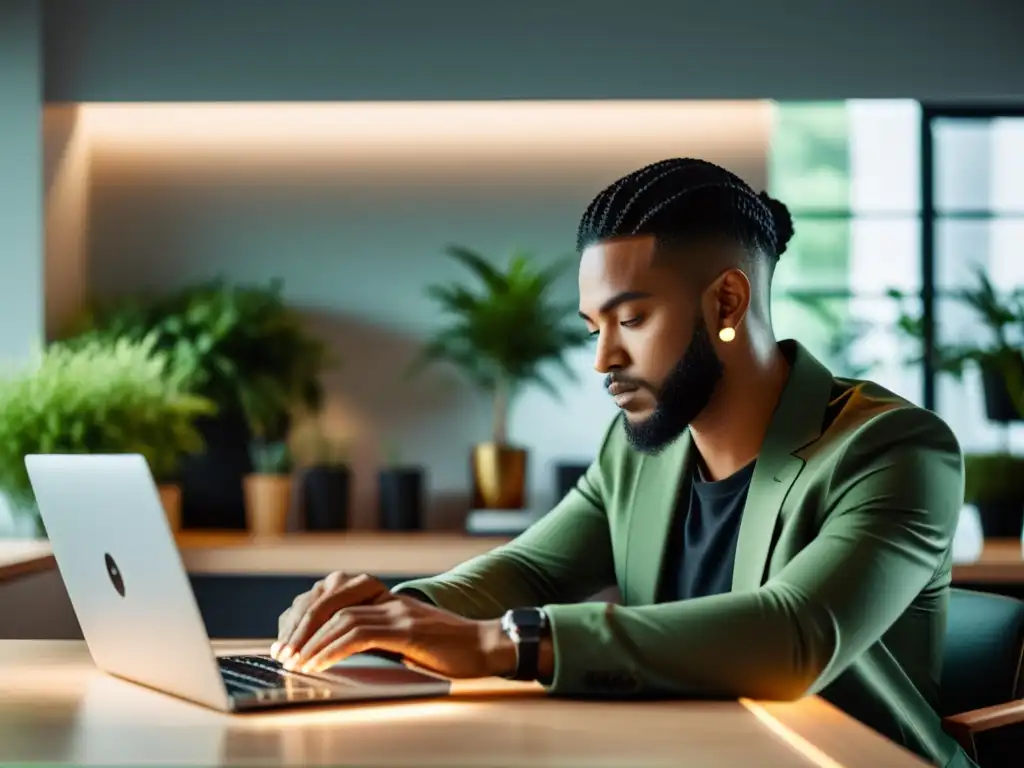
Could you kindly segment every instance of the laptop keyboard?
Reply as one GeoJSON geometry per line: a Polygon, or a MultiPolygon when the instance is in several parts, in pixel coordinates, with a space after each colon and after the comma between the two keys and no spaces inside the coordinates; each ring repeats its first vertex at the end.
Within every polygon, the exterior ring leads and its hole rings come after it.
{"type": "Polygon", "coordinates": [[[328,698],[337,692],[337,685],[332,685],[316,677],[283,669],[279,662],[268,656],[243,656],[220,657],[218,661],[221,673],[229,694],[234,695],[255,696],[260,699],[269,698],[307,699],[328,698]]]}

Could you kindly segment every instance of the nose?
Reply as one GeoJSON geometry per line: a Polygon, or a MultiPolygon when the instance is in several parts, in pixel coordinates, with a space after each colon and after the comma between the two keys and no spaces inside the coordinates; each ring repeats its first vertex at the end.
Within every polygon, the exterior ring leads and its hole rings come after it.
{"type": "Polygon", "coordinates": [[[599,334],[595,354],[594,367],[595,371],[601,374],[606,374],[614,370],[621,369],[627,367],[629,361],[628,356],[619,342],[618,335],[614,331],[602,330],[599,334]]]}

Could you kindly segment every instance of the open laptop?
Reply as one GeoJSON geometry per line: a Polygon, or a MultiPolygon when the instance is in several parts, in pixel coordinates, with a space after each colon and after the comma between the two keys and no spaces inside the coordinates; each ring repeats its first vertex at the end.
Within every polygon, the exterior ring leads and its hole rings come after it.
{"type": "Polygon", "coordinates": [[[444,696],[450,692],[450,681],[408,667],[394,659],[372,654],[356,654],[322,674],[310,675],[285,671],[268,655],[215,655],[147,461],[140,455],[47,455],[26,455],[26,468],[58,567],[95,664],[109,674],[222,711],[235,712],[309,704],[444,696]]]}

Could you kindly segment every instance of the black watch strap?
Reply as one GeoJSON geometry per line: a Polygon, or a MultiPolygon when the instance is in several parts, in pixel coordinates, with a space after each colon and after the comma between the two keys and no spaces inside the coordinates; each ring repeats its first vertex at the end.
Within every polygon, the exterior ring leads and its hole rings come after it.
{"type": "Polygon", "coordinates": [[[503,628],[515,644],[517,655],[516,671],[508,678],[520,681],[536,681],[539,675],[539,651],[541,639],[546,636],[548,628],[546,613],[538,608],[524,608],[507,611],[503,619],[503,628]]]}

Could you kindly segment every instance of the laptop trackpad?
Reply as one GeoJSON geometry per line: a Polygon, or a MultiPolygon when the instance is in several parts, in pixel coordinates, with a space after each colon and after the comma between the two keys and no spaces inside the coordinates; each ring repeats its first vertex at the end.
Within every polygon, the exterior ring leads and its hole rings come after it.
{"type": "Polygon", "coordinates": [[[352,654],[328,669],[361,668],[392,668],[403,663],[401,655],[382,651],[371,651],[362,653],[352,654]]]}

